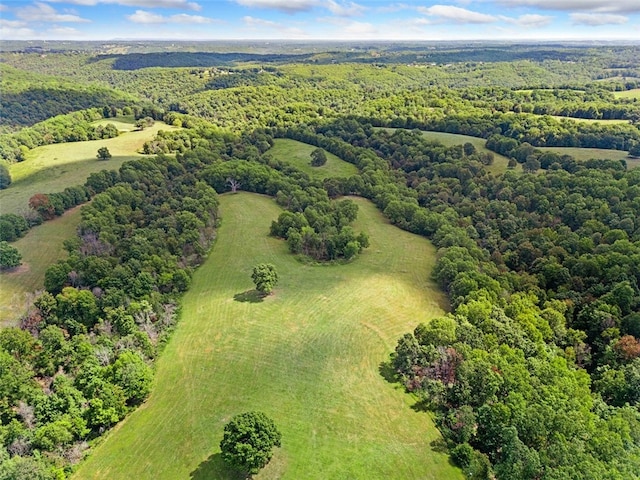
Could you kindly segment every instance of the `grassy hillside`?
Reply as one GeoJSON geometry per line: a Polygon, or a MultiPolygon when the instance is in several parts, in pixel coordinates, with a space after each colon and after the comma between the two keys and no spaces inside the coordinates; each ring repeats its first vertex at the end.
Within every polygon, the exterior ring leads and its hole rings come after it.
{"type": "Polygon", "coordinates": [[[358,173],[357,168],[353,165],[343,161],[333,154],[326,152],[327,160],[325,165],[318,167],[312,167],[310,164],[311,159],[310,154],[316,147],[308,144],[288,139],[275,139],[274,145],[268,152],[275,158],[289,163],[306,173],[315,178],[323,179],[329,177],[348,177],[358,173]]]}
{"type": "MultiPolygon", "coordinates": [[[[37,193],[50,193],[59,192],[69,186],[82,185],[90,174],[104,169],[117,170],[124,162],[140,156],[137,151],[161,129],[166,130],[176,128],[157,121],[154,126],[141,131],[125,132],[115,138],[89,141],[55,144],[39,147],[32,150],[25,161],[9,166],[13,182],[9,188],[0,191],[0,213],[20,213],[27,209],[29,197],[37,193]],[[107,161],[99,161],[96,157],[97,150],[103,146],[108,148],[113,157],[107,161]]],[[[129,125],[119,121],[117,127],[129,125]]]]}
{"type": "Polygon", "coordinates": [[[12,243],[23,256],[23,264],[13,271],[0,273],[0,326],[10,325],[14,324],[27,305],[28,294],[43,288],[44,274],[48,266],[66,253],[63,248],[63,241],[75,234],[76,228],[80,220],[80,212],[79,207],[66,212],[63,216],[47,222],[30,230],[26,236],[12,243]]]}
{"type": "Polygon", "coordinates": [[[624,91],[619,91],[613,92],[614,96],[617,98],[640,98],[640,88],[635,88],[637,89],[633,89],[624,91]]]}
{"type": "Polygon", "coordinates": [[[394,347],[397,338],[420,322],[441,314],[447,302],[428,277],[436,254],[430,242],[389,225],[371,203],[355,198],[361,209],[356,227],[369,233],[372,245],[350,265],[310,267],[295,260],[282,241],[267,236],[269,224],[281,212],[272,199],[246,193],[221,197],[222,226],[210,258],[196,273],[192,287],[184,299],[181,321],[158,363],[155,387],[146,404],[113,431],[78,470],[75,479],[237,479],[222,463],[219,448],[224,424],[236,413],[259,409],[274,419],[283,434],[282,447],[257,479],[462,479],[462,475],[432,443],[440,437],[428,414],[413,411],[402,388],[386,382],[378,370],[394,347]],[[260,302],[254,301],[250,271],[257,262],[272,262],[282,278],[273,295],[260,302]]]}
{"type": "Polygon", "coordinates": [[[630,120],[616,119],[592,119],[573,117],[550,115],[557,120],[569,120],[578,122],[589,123],[613,124],[628,124],[630,120]]]}
{"type": "Polygon", "coordinates": [[[608,159],[613,160],[628,159],[627,152],[618,150],[590,148],[568,147],[535,147],[540,150],[545,151],[552,151],[562,155],[571,155],[578,161],[583,161],[593,159],[608,159]]]}

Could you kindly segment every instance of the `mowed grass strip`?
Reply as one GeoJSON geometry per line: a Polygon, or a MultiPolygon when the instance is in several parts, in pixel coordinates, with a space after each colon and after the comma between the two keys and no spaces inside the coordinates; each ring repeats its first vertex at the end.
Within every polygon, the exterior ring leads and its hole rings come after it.
{"type": "Polygon", "coordinates": [[[300,263],[289,253],[283,241],[267,236],[270,223],[281,211],[272,199],[250,193],[221,196],[222,223],[215,246],[206,263],[196,272],[191,289],[184,298],[180,323],[157,364],[155,387],[147,402],[107,436],[77,471],[75,479],[238,479],[222,462],[219,447],[224,425],[237,413],[257,409],[272,417],[283,434],[282,447],[256,479],[462,479],[461,473],[449,463],[448,457],[430,445],[440,437],[429,414],[413,411],[411,398],[396,384],[388,383],[378,371],[400,336],[443,312],[446,300],[429,278],[435,259],[435,248],[426,240],[390,225],[370,202],[355,198],[360,208],[356,229],[368,232],[372,246],[349,265],[313,266],[300,263]],[[281,279],[273,295],[260,302],[251,302],[251,267],[260,262],[274,263],[281,279]]]}
{"type": "Polygon", "coordinates": [[[628,152],[619,150],[575,147],[534,147],[542,151],[549,151],[557,153],[561,155],[570,155],[577,161],[584,161],[592,159],[628,160],[628,152]]]}
{"type": "Polygon", "coordinates": [[[9,166],[13,182],[9,188],[0,191],[0,214],[9,213],[22,213],[28,210],[28,199],[36,193],[54,193],[63,191],[66,187],[84,184],[89,174],[103,170],[117,170],[125,162],[142,156],[138,152],[146,141],[152,139],[159,130],[168,130],[176,128],[157,121],[154,126],[140,131],[125,132],[117,137],[110,139],[55,144],[38,147],[30,151],[26,160],[9,166]],[[97,150],[102,147],[107,147],[113,157],[106,161],[101,161],[96,158],[97,150]]]}
{"type": "Polygon", "coordinates": [[[640,88],[635,88],[637,89],[633,89],[624,91],[617,91],[613,92],[613,95],[617,98],[639,98],[640,100],[640,88]]]}
{"type": "Polygon", "coordinates": [[[614,124],[629,124],[630,122],[629,120],[619,119],[593,119],[583,118],[564,116],[551,115],[551,117],[555,119],[560,121],[564,120],[568,120],[583,123],[589,123],[614,124]]]}
{"type": "Polygon", "coordinates": [[[81,218],[80,206],[68,211],[62,216],[31,229],[25,236],[11,244],[18,249],[22,256],[22,265],[14,270],[0,273],[0,326],[7,326],[16,325],[20,316],[27,308],[29,295],[35,291],[43,289],[44,274],[49,265],[66,255],[63,245],[65,240],[74,236],[81,218]]]}
{"type": "Polygon", "coordinates": [[[311,153],[318,147],[301,142],[289,139],[275,139],[273,147],[267,151],[276,159],[287,162],[316,179],[322,179],[330,177],[348,177],[358,173],[357,167],[340,159],[340,158],[326,151],[327,161],[325,165],[317,167],[310,166],[311,158],[311,153]]]}

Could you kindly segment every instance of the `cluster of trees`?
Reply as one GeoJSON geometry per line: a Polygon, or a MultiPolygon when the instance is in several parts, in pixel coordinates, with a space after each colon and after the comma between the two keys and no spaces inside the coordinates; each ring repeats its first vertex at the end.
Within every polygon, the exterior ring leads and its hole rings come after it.
{"type": "Polygon", "coordinates": [[[352,258],[370,245],[368,237],[363,231],[358,234],[348,225],[357,218],[358,206],[350,199],[332,202],[315,203],[306,207],[303,212],[283,212],[276,221],[271,222],[271,235],[286,239],[289,248],[292,253],[301,253],[316,260],[334,260],[342,258],[348,260],[352,258]]]}
{"type": "Polygon", "coordinates": [[[21,264],[22,257],[18,250],[14,247],[10,245],[7,241],[0,241],[0,270],[6,270],[14,268],[21,264]]]}
{"type": "Polygon", "coordinates": [[[51,76],[24,72],[2,62],[0,66],[0,84],[3,94],[0,98],[0,122],[5,127],[15,128],[31,125],[59,115],[103,105],[111,105],[115,108],[121,108],[137,99],[131,95],[102,86],[78,84],[72,81],[51,76]]]}
{"type": "Polygon", "coordinates": [[[69,257],[50,266],[45,273],[45,290],[22,317],[20,327],[0,330],[0,419],[0,472],[31,472],[14,478],[64,478],[69,466],[81,458],[89,440],[101,434],[144,400],[150,391],[153,375],[151,363],[174,323],[178,298],[189,286],[192,272],[205,256],[214,235],[218,204],[215,191],[195,176],[195,166],[182,164],[174,158],[142,159],[123,165],[119,172],[100,172],[89,179],[88,184],[101,191],[83,210],[78,237],[66,242],[69,257]]]}

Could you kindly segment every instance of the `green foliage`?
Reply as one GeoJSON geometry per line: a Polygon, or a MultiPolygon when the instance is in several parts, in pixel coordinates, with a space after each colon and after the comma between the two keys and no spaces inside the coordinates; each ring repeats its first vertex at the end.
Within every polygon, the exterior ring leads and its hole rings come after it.
{"type": "Polygon", "coordinates": [[[281,434],[272,420],[263,413],[259,412],[246,412],[235,416],[225,425],[223,438],[220,444],[223,458],[229,464],[249,474],[256,474],[269,462],[273,454],[273,448],[281,446],[281,434]]]}
{"type": "Polygon", "coordinates": [[[143,402],[151,390],[153,379],[153,372],[151,369],[138,354],[131,352],[123,352],[113,364],[107,374],[108,377],[114,385],[119,386],[123,391],[128,403],[135,405],[143,402]]]}
{"type": "Polygon", "coordinates": [[[30,226],[26,219],[23,216],[10,213],[0,215],[0,241],[6,241],[11,242],[21,237],[29,230],[30,226]]]}
{"type": "Polygon", "coordinates": [[[22,256],[16,248],[10,245],[5,241],[0,241],[0,270],[5,270],[14,268],[20,265],[22,260],[22,256]]]}
{"type": "Polygon", "coordinates": [[[252,278],[258,292],[265,295],[269,295],[278,282],[278,275],[274,265],[266,263],[262,263],[253,267],[252,278]]]}
{"type": "Polygon", "coordinates": [[[316,148],[311,153],[311,165],[315,167],[323,166],[327,161],[327,157],[325,153],[322,149],[316,148]]]}
{"type": "Polygon", "coordinates": [[[107,160],[111,158],[112,156],[107,147],[103,147],[99,148],[96,155],[99,160],[107,160]]]}

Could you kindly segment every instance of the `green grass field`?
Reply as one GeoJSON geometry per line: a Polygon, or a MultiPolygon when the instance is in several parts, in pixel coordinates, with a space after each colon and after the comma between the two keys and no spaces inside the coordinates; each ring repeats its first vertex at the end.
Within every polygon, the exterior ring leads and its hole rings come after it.
{"type": "Polygon", "coordinates": [[[157,121],[154,126],[141,131],[126,132],[112,139],[56,144],[39,147],[32,150],[25,161],[10,165],[9,167],[13,182],[9,188],[0,191],[0,213],[21,213],[27,210],[29,197],[37,193],[58,193],[68,186],[83,185],[90,173],[105,169],[117,170],[124,162],[142,156],[136,152],[161,129],[167,130],[176,128],[157,121]],[[97,149],[106,146],[112,155],[109,161],[99,161],[96,157],[97,149]]]}
{"type": "Polygon", "coordinates": [[[222,463],[219,446],[224,426],[234,414],[257,409],[272,417],[283,434],[282,447],[256,479],[463,479],[460,471],[450,465],[448,458],[436,445],[440,437],[428,413],[413,411],[411,398],[396,384],[387,383],[379,371],[400,336],[420,323],[443,313],[447,299],[428,278],[436,257],[434,247],[426,240],[390,225],[370,202],[354,198],[361,210],[355,229],[368,232],[372,244],[358,259],[346,265],[312,266],[301,263],[288,253],[283,241],[267,236],[270,223],[281,211],[271,198],[244,193],[221,196],[222,225],[209,260],[197,270],[191,288],[184,299],[180,323],[158,362],[155,386],[148,401],[108,435],[76,472],[75,479],[241,479],[222,463]],[[260,302],[255,302],[250,274],[253,266],[261,261],[275,264],[281,279],[273,295],[260,302]]]}
{"type": "Polygon", "coordinates": [[[640,88],[635,88],[637,89],[633,89],[624,91],[619,91],[613,92],[614,96],[617,98],[640,98],[640,88]]]}
{"type": "Polygon", "coordinates": [[[596,158],[597,159],[604,159],[617,160],[624,159],[628,161],[629,159],[625,151],[606,149],[572,147],[571,147],[535,147],[542,151],[552,151],[562,155],[571,155],[578,161],[584,161],[596,158]]]}
{"type": "Polygon", "coordinates": [[[312,167],[310,164],[311,159],[310,154],[316,147],[308,144],[289,139],[275,139],[273,147],[268,152],[275,158],[287,162],[316,179],[323,179],[329,177],[348,177],[358,173],[357,167],[340,159],[336,156],[326,151],[327,161],[325,165],[318,167],[312,167]]]}
{"type": "Polygon", "coordinates": [[[14,325],[27,306],[27,299],[32,292],[43,288],[44,274],[49,265],[66,254],[63,248],[63,241],[75,234],[76,228],[80,221],[80,209],[78,207],[67,212],[62,216],[31,229],[24,237],[11,244],[21,252],[23,259],[23,265],[12,271],[0,273],[0,326],[14,325]]]}
{"type": "Polygon", "coordinates": [[[564,120],[568,120],[585,123],[592,123],[613,124],[628,124],[630,120],[614,119],[591,119],[572,117],[561,116],[551,115],[551,117],[559,121],[564,120]]]}

